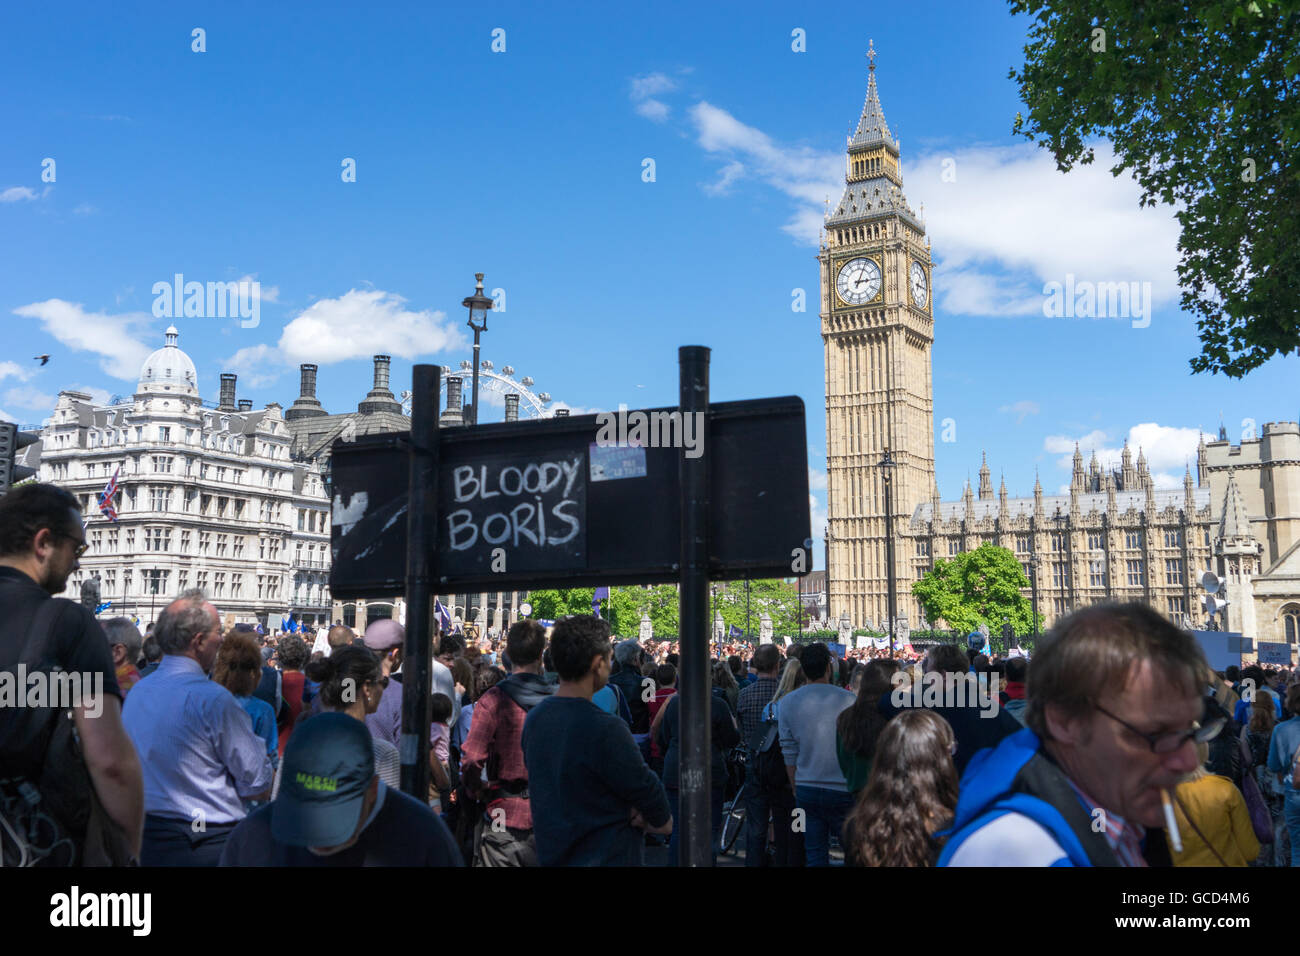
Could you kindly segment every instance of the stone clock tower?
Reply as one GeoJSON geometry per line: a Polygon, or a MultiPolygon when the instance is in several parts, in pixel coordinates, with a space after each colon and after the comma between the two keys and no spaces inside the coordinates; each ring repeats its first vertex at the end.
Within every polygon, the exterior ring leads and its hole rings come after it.
{"type": "Polygon", "coordinates": [[[931,348],[933,341],[933,297],[929,245],[922,222],[903,197],[899,145],[888,129],[878,95],[872,46],[866,100],[855,132],[847,141],[846,186],[841,200],[828,210],[820,253],[821,328],[825,352],[827,433],[828,605],[833,627],[845,610],[856,628],[869,619],[877,627],[888,616],[885,499],[880,462],[887,447],[894,461],[892,503],[898,615],[917,628],[919,609],[912,593],[916,539],[904,536],[917,505],[932,500],[935,493],[931,348]]]}

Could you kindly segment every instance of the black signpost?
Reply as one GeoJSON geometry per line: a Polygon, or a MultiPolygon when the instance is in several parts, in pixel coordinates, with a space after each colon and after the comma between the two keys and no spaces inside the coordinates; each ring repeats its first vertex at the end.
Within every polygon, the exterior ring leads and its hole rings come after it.
{"type": "Polygon", "coordinates": [[[333,507],[331,593],[342,600],[406,595],[407,613],[401,749],[403,790],[423,800],[427,795],[432,593],[671,582],[680,584],[682,727],[682,863],[710,865],[710,701],[708,581],[792,576],[811,565],[804,405],[797,396],[710,404],[707,347],[680,348],[679,407],[438,429],[439,368],[422,364],[414,368],[412,432],[335,442],[332,454],[333,507]]]}

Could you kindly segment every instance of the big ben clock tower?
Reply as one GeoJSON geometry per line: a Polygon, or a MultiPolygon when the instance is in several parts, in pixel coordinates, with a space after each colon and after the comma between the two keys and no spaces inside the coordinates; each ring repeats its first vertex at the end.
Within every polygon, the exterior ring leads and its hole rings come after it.
{"type": "Polygon", "coordinates": [[[886,124],[876,87],[874,47],[870,45],[867,96],[856,131],[847,142],[846,186],[841,200],[828,210],[820,253],[821,328],[825,353],[827,433],[828,607],[833,625],[846,610],[854,627],[880,623],[888,616],[885,499],[881,461],[887,448],[892,459],[892,503],[898,614],[916,628],[919,614],[910,586],[916,580],[913,538],[903,537],[917,504],[930,500],[934,491],[933,394],[932,382],[933,300],[931,261],[924,226],[903,197],[899,145],[886,124]]]}

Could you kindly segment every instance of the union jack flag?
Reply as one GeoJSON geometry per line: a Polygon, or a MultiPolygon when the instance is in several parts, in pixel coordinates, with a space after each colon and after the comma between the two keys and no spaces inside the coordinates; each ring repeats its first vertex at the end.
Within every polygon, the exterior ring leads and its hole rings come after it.
{"type": "Polygon", "coordinates": [[[118,480],[121,468],[120,464],[98,499],[99,510],[112,522],[118,522],[118,517],[113,500],[116,495],[118,487],[118,480]]]}

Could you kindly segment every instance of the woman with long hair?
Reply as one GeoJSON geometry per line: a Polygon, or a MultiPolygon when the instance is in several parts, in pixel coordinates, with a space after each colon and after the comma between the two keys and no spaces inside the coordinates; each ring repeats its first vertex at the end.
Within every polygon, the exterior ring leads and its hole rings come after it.
{"type": "MultiPolygon", "coordinates": [[[[1229,777],[1211,773],[1206,767],[1211,752],[1207,742],[1196,744],[1199,761],[1197,768],[1180,782],[1173,792],[1174,811],[1183,846],[1181,853],[1170,848],[1173,864],[1177,867],[1198,866],[1244,867],[1257,858],[1260,848],[1243,795],[1229,777]]],[[[1271,699],[1267,699],[1268,706],[1275,708],[1271,699]]]]}
{"type": "Polygon", "coordinates": [[[941,848],[932,835],[949,824],[957,804],[959,779],[952,759],[956,744],[951,726],[940,716],[926,709],[906,710],[890,720],[878,737],[870,777],[844,827],[846,863],[859,866],[933,866],[941,848]]]}
{"type": "Polygon", "coordinates": [[[1284,858],[1286,828],[1283,814],[1284,791],[1275,774],[1268,770],[1268,758],[1273,732],[1277,724],[1276,709],[1268,695],[1260,694],[1252,702],[1251,714],[1247,726],[1242,729],[1241,738],[1249,750],[1253,764],[1252,771],[1269,810],[1274,834],[1273,842],[1262,847],[1255,866],[1289,866],[1289,861],[1284,858]]]}
{"type": "Polygon", "coordinates": [[[740,689],[731,670],[725,661],[715,661],[712,668],[713,674],[712,685],[715,690],[724,700],[734,717],[738,707],[740,689]]]}
{"type": "Polygon", "coordinates": [[[861,669],[862,675],[855,703],[838,715],[836,727],[836,749],[840,767],[845,776],[849,792],[856,795],[867,785],[878,738],[888,720],[879,712],[880,699],[889,694],[892,685],[888,670],[881,660],[872,660],[861,669]]]}
{"type": "MultiPolygon", "coordinates": [[[[212,680],[229,690],[250,718],[255,735],[263,740],[274,769],[278,767],[278,737],[275,714],[271,705],[264,700],[252,696],[262,678],[263,657],[256,640],[248,633],[231,629],[225,634],[212,670],[212,680]]],[[[250,810],[260,805],[257,801],[244,800],[244,807],[250,810]]]]}

